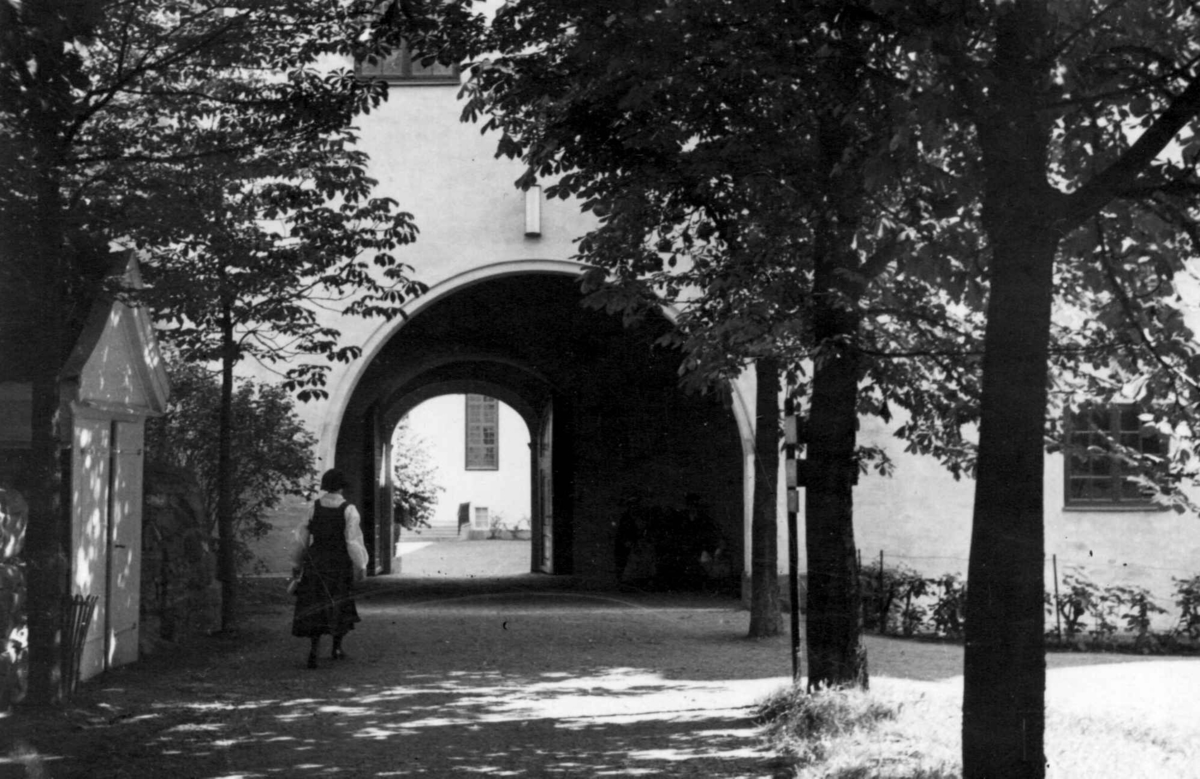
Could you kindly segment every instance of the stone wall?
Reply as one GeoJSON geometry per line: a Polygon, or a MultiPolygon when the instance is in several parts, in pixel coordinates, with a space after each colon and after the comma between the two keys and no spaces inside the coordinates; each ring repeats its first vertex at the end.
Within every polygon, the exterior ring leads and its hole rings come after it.
{"type": "Polygon", "coordinates": [[[0,487],[0,712],[23,697],[27,672],[27,640],[24,607],[26,593],[24,571],[19,556],[23,548],[28,514],[27,504],[17,491],[0,487]]]}
{"type": "Polygon", "coordinates": [[[216,577],[216,555],[209,534],[198,487],[193,477],[184,470],[147,462],[145,473],[145,504],[144,508],[140,643],[142,654],[150,653],[165,642],[181,642],[192,636],[208,633],[219,627],[220,587],[216,577]]]}

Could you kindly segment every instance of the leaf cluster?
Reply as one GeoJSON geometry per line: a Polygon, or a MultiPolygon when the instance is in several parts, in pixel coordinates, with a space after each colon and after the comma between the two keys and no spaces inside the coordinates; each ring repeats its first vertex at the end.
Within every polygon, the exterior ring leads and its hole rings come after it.
{"type": "Polygon", "coordinates": [[[1019,214],[1050,222],[1061,236],[1055,281],[1060,315],[1052,336],[1048,441],[1061,446],[1054,420],[1078,400],[1135,400],[1147,406],[1147,422],[1180,437],[1167,464],[1126,451],[1163,502],[1186,506],[1177,484],[1197,474],[1192,427],[1200,375],[1186,295],[1175,282],[1196,253],[1197,135],[1192,119],[1200,109],[1197,8],[1186,2],[947,3],[870,0],[846,3],[626,3],[602,7],[528,0],[504,6],[482,50],[494,53],[476,63],[464,117],[500,133],[497,153],[526,161],[521,187],[546,179],[550,195],[578,197],[599,223],[580,243],[580,258],[596,266],[587,279],[596,304],[634,317],[665,303],[675,307],[679,328],[666,339],[683,350],[684,380],[700,387],[738,373],[748,359],[780,354],[796,382],[828,360],[859,359],[863,370],[860,410],[889,420],[898,406],[908,413],[899,431],[910,451],[935,453],[957,474],[972,468],[972,445],[960,431],[977,416],[979,343],[992,247],[987,237],[1027,229],[1019,214]],[[1018,118],[1004,113],[1015,104],[997,90],[1021,68],[1033,89],[1021,98],[1023,127],[1046,137],[1045,157],[1017,156],[1018,118]],[[1044,181],[1034,200],[1021,191],[984,197],[985,181],[1044,181]],[[1030,61],[1004,62],[1007,41],[1023,35],[1037,54],[1030,61]]]}
{"type": "MultiPolygon", "coordinates": [[[[314,490],[316,476],[314,450],[316,440],[295,414],[294,401],[281,386],[239,380],[233,395],[231,435],[233,527],[242,546],[270,530],[265,516],[287,495],[310,495],[314,490]]],[[[146,441],[148,459],[192,471],[200,484],[210,533],[214,533],[217,525],[217,431],[221,392],[218,378],[201,366],[175,361],[169,368],[173,396],[166,414],[147,422],[146,441]]]]}
{"type": "Polygon", "coordinates": [[[428,527],[433,518],[439,494],[446,490],[438,481],[437,467],[432,463],[427,442],[413,432],[404,418],[398,425],[392,436],[393,502],[396,522],[407,529],[428,527]]]}
{"type": "Polygon", "coordinates": [[[548,196],[575,197],[597,217],[597,227],[579,242],[579,258],[596,268],[585,280],[593,304],[634,317],[665,304],[674,308],[677,327],[664,341],[681,349],[684,384],[701,389],[739,374],[750,361],[769,355],[779,357],[799,387],[826,361],[852,355],[863,367],[862,411],[889,419],[897,406],[912,416],[910,446],[935,452],[959,471],[969,467],[970,447],[959,430],[971,420],[983,287],[978,278],[979,238],[967,231],[951,178],[967,156],[930,152],[909,124],[906,84],[896,76],[896,36],[842,13],[837,3],[626,3],[597,8],[581,3],[527,2],[508,4],[498,13],[485,49],[495,53],[474,65],[464,117],[500,133],[497,155],[520,156],[528,165],[520,187],[546,179],[548,196]],[[953,395],[936,391],[937,384],[950,385],[953,395]]]}
{"type": "MultiPolygon", "coordinates": [[[[15,250],[4,258],[4,277],[23,283],[31,297],[44,290],[42,245],[84,236],[141,247],[149,258],[147,299],[171,325],[168,332],[188,359],[212,359],[214,313],[234,304],[241,354],[276,362],[306,353],[341,361],[354,356],[309,303],[325,303],[348,315],[391,316],[403,301],[422,290],[392,252],[416,236],[412,218],[387,197],[377,197],[351,122],[386,99],[386,83],[358,78],[347,61],[388,55],[400,32],[379,33],[379,18],[391,4],[374,0],[230,0],[97,0],[68,7],[45,1],[4,6],[8,25],[0,49],[0,174],[11,184],[0,197],[3,231],[15,250]]],[[[291,386],[309,396],[319,396],[325,367],[308,362],[287,377],[291,386]]],[[[429,3],[406,3],[389,14],[399,24],[428,24],[429,3]]],[[[65,251],[60,277],[84,276],[84,254],[65,251]]]]}

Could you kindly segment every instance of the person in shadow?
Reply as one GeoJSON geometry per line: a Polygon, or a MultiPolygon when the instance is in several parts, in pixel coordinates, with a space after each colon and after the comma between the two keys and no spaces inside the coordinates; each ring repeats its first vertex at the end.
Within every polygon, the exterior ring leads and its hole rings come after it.
{"type": "Polygon", "coordinates": [[[320,637],[326,634],[332,635],[331,659],[338,660],[346,657],[341,645],[345,636],[360,621],[353,595],[354,582],[364,577],[368,559],[357,508],[342,495],[349,482],[341,470],[331,469],[323,475],[321,483],[322,495],[316,500],[311,520],[300,530],[293,564],[299,571],[300,580],[295,592],[296,600],[292,625],[292,635],[309,638],[311,643],[307,663],[308,668],[316,668],[320,637]]]}
{"type": "Polygon", "coordinates": [[[640,495],[627,500],[626,510],[619,519],[615,543],[614,557],[617,577],[619,584],[641,589],[652,586],[657,576],[657,566],[655,542],[651,534],[648,515],[651,509],[645,505],[640,495]]]}

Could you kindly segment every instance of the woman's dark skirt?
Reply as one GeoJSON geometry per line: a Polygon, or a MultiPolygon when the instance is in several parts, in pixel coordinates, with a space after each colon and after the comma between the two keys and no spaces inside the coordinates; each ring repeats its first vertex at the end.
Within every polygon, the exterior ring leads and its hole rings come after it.
{"type": "Polygon", "coordinates": [[[344,635],[360,620],[353,597],[353,574],[349,571],[330,572],[306,567],[296,593],[296,600],[291,633],[297,637],[315,637],[325,634],[337,636],[344,635]]]}

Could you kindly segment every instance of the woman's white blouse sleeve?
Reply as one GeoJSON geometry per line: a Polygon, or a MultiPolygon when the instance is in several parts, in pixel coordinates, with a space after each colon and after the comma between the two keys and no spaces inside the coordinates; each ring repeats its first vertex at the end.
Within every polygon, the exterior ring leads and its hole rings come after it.
{"type": "Polygon", "coordinates": [[[300,568],[303,563],[305,553],[310,543],[309,526],[307,521],[293,530],[291,542],[291,549],[290,560],[293,568],[300,568]]]}
{"type": "Polygon", "coordinates": [[[366,550],[362,532],[359,513],[353,504],[349,504],[345,511],[345,538],[348,551],[356,571],[364,572],[368,562],[368,555],[366,550]]]}

